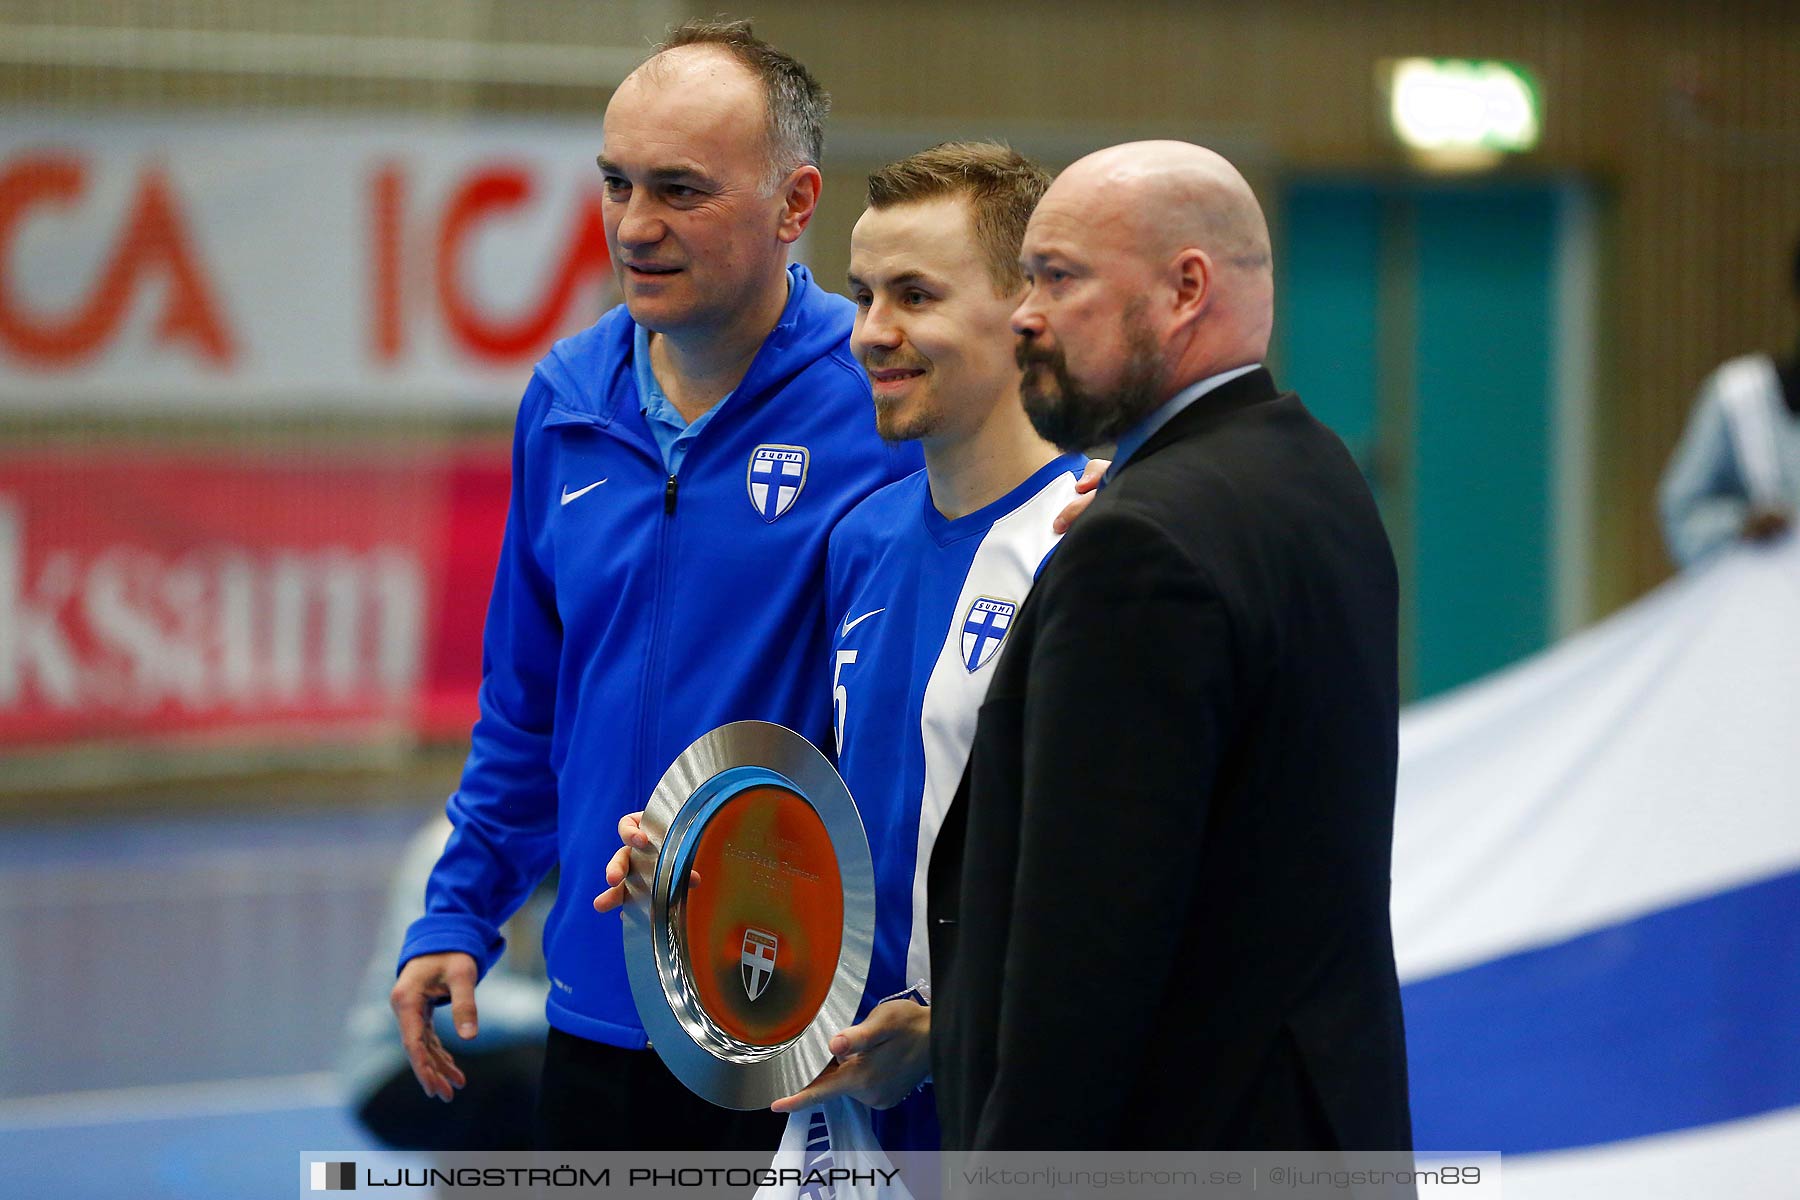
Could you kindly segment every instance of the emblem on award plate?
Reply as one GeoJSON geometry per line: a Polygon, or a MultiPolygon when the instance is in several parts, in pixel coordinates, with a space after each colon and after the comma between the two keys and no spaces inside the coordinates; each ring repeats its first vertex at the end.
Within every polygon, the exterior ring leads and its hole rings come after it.
{"type": "Polygon", "coordinates": [[[779,941],[776,935],[758,929],[746,929],[744,936],[741,966],[745,990],[750,1000],[754,1002],[761,996],[774,972],[779,941]]]}

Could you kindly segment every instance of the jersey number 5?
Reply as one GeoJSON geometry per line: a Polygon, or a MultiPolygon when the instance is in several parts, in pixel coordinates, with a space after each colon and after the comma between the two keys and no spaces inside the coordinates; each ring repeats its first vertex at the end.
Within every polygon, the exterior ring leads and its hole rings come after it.
{"type": "Polygon", "coordinates": [[[858,654],[857,650],[838,650],[836,654],[833,675],[833,689],[836,726],[836,743],[837,753],[840,759],[843,753],[845,728],[848,702],[846,685],[840,682],[843,668],[856,662],[858,654]]]}

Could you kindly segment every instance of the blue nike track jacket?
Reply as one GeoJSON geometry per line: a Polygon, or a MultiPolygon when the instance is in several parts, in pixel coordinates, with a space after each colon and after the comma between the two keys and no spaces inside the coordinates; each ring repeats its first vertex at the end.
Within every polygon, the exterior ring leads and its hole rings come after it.
{"type": "Polygon", "coordinates": [[[562,885],[544,934],[551,1024],[576,1036],[635,1049],[646,1045],[625,974],[619,918],[592,912],[623,814],[643,808],[666,766],[698,736],[725,722],[754,718],[786,724],[821,746],[831,746],[830,622],[824,602],[827,536],[840,517],[871,492],[919,467],[917,447],[889,448],[876,434],[867,380],[847,349],[854,306],[817,288],[806,269],[794,265],[788,306],[741,382],[696,437],[677,478],[670,475],[640,411],[633,373],[633,324],[623,305],[555,348],[537,367],[521,404],[514,438],[511,507],[485,628],[480,713],[463,777],[447,808],[455,829],[426,889],[426,914],[410,927],[399,960],[438,951],[467,951],[486,973],[503,950],[500,926],[559,857],[562,885]]]}

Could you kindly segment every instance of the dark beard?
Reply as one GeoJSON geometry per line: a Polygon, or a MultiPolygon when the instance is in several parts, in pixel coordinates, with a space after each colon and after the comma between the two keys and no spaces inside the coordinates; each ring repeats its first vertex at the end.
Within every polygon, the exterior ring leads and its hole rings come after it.
{"type": "Polygon", "coordinates": [[[1022,337],[1014,355],[1022,371],[1021,396],[1028,418],[1039,435],[1065,452],[1084,450],[1115,442],[1118,437],[1161,406],[1161,369],[1154,340],[1141,321],[1142,303],[1133,303],[1121,317],[1128,356],[1116,385],[1106,394],[1086,390],[1070,376],[1062,347],[1046,349],[1022,337]]]}

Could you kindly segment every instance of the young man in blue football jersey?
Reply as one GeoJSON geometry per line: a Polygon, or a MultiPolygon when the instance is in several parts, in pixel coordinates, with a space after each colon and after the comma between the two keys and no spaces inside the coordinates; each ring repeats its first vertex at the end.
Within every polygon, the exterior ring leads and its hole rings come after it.
{"type": "Polygon", "coordinates": [[[1074,496],[1085,458],[1059,452],[1034,431],[1021,404],[1009,309],[1024,292],[1018,252],[1027,220],[1050,179],[1036,164],[1002,145],[952,142],[891,164],[870,177],[869,207],[853,230],[849,285],[858,309],[851,347],[871,378],[878,431],[890,441],[917,440],[924,450],[926,469],[872,495],[838,524],[828,547],[827,609],[835,615],[832,668],[839,765],[870,834],[878,896],[874,951],[859,1022],[832,1041],[837,1060],[814,1085],[774,1105],[778,1111],[800,1112],[832,1096],[848,1096],[873,1110],[873,1131],[888,1150],[932,1149],[939,1141],[929,1085],[929,967],[925,910],[925,869],[941,822],[963,772],[980,705],[1011,618],[1058,537],[1052,523],[1074,496]]]}
{"type": "MultiPolygon", "coordinates": [[[[833,616],[832,679],[838,766],[859,806],[874,858],[877,900],[875,945],[859,1021],[831,1042],[836,1060],[813,1086],[774,1104],[777,1111],[803,1114],[789,1130],[792,1143],[822,1102],[831,1125],[866,1122],[886,1150],[935,1149],[938,1130],[929,1086],[929,970],[924,913],[924,870],[936,834],[964,766],[980,703],[1010,619],[1058,536],[1053,524],[1076,496],[1084,458],[1060,453],[1034,432],[1021,405],[1009,317],[1024,288],[1017,257],[1027,220],[1050,177],[1031,161],[1004,146],[953,142],[886,166],[870,178],[869,205],[852,234],[849,288],[858,310],[850,344],[871,380],[877,429],[890,442],[918,441],[926,469],[875,493],[844,518],[829,539],[827,609],[833,616]]],[[[831,1129],[833,1145],[860,1145],[865,1130],[831,1129]]],[[[608,870],[609,884],[624,879],[626,850],[608,870]]],[[[606,910],[624,898],[621,884],[595,902],[606,910]]]]}

